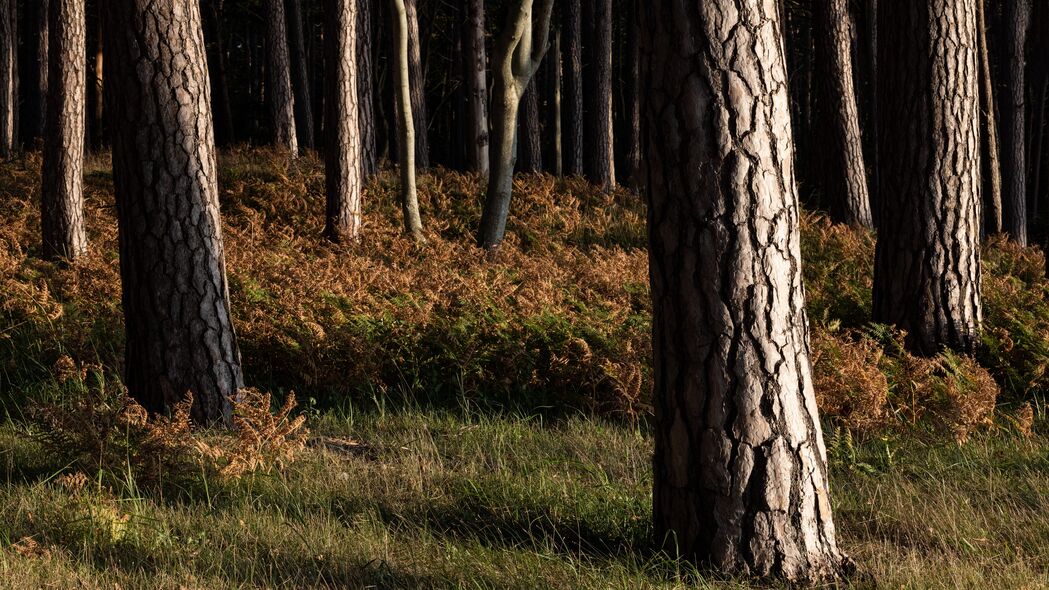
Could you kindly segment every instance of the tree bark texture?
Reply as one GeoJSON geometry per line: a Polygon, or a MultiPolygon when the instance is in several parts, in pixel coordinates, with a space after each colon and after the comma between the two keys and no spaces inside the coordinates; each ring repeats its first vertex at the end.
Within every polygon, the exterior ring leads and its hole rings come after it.
{"type": "Polygon", "coordinates": [[[524,106],[519,118],[519,131],[518,146],[519,154],[517,170],[521,172],[538,172],[542,170],[542,138],[538,95],[536,81],[537,76],[533,76],[526,89],[522,99],[524,106]]]}
{"type": "Polygon", "coordinates": [[[824,128],[828,142],[820,151],[824,154],[823,187],[831,206],[831,216],[835,221],[858,227],[869,228],[873,227],[858,110],[853,78],[851,20],[848,0],[819,0],[814,3],[817,20],[816,26],[820,52],[818,63],[825,69],[821,78],[823,105],[828,119],[824,128]]]}
{"type": "Polygon", "coordinates": [[[585,102],[585,127],[584,172],[589,181],[601,187],[610,188],[615,186],[612,104],[612,0],[585,0],[585,17],[587,61],[584,98],[585,102]]]}
{"type": "Polygon", "coordinates": [[[198,3],[179,0],[107,0],[105,22],[111,74],[105,92],[113,133],[113,169],[119,229],[120,261],[126,333],[126,384],[131,395],[150,412],[165,412],[192,392],[194,401],[190,417],[199,424],[231,423],[231,401],[243,385],[240,356],[230,314],[219,211],[216,162],[211,122],[209,84],[198,3]]]}
{"type": "Polygon", "coordinates": [[[367,0],[326,0],[325,23],[326,64],[325,85],[326,131],[325,170],[327,203],[325,235],[334,242],[345,242],[359,239],[362,223],[360,127],[358,121],[357,43],[355,38],[360,21],[357,14],[358,3],[367,0]]]}
{"type": "Polygon", "coordinates": [[[981,161],[983,200],[983,234],[994,234],[1001,233],[1003,220],[1002,213],[1002,181],[994,89],[987,36],[986,0],[978,0],[978,36],[980,60],[980,91],[982,128],[981,161]]]}
{"type": "Polygon", "coordinates": [[[1004,93],[1001,106],[1001,117],[1002,121],[1001,136],[1002,143],[1001,164],[1003,196],[1003,230],[1013,241],[1024,246],[1028,244],[1025,148],[1025,70],[1024,50],[1031,10],[1030,0],[1005,0],[1003,18],[1003,61],[1004,93]]]}
{"type": "Polygon", "coordinates": [[[360,144],[360,162],[362,182],[367,180],[378,171],[378,155],[376,125],[373,56],[373,0],[357,0],[356,48],[357,62],[356,76],[357,80],[357,109],[360,144]]]}
{"type": "MultiPolygon", "coordinates": [[[[419,144],[415,136],[417,127],[414,121],[414,107],[412,83],[411,35],[414,12],[409,9],[408,4],[414,4],[414,0],[393,0],[396,10],[392,11],[396,26],[396,39],[397,77],[395,83],[396,107],[398,123],[398,146],[400,155],[401,187],[401,201],[405,231],[419,241],[424,239],[417,195],[416,176],[417,157],[416,152],[419,144]]],[[[417,20],[415,24],[416,38],[416,48],[418,48],[418,28],[417,20]]]]}
{"type": "Polygon", "coordinates": [[[291,70],[291,75],[294,98],[294,114],[296,125],[298,145],[304,148],[312,148],[314,144],[314,121],[306,54],[303,19],[300,0],[285,0],[285,7],[287,18],[287,24],[289,55],[290,62],[293,66],[291,70]]]}
{"type": "Polygon", "coordinates": [[[908,346],[917,353],[933,356],[945,346],[963,352],[973,351],[978,343],[982,314],[980,294],[980,171],[978,28],[976,0],[883,0],[879,26],[883,34],[879,62],[890,65],[879,72],[880,153],[882,200],[874,271],[873,318],[878,322],[895,325],[907,332],[908,346]]]}
{"type": "Polygon", "coordinates": [[[86,97],[86,24],[84,0],[51,0],[49,7],[49,63],[47,69],[49,80],[47,119],[45,124],[41,195],[41,219],[43,254],[48,259],[72,259],[86,252],[87,242],[83,208],[83,164],[85,133],[86,97]]]}
{"type": "Polygon", "coordinates": [[[564,18],[562,25],[564,70],[563,85],[564,94],[562,103],[563,113],[562,119],[564,168],[564,173],[570,176],[583,174],[583,154],[584,120],[582,48],[582,19],[581,0],[564,0],[562,7],[564,18]]]}
{"type": "Polygon", "coordinates": [[[287,40],[284,0],[266,0],[267,16],[266,25],[267,58],[266,62],[268,99],[270,103],[274,142],[277,147],[285,150],[294,156],[298,154],[298,144],[296,132],[295,109],[295,101],[291,83],[290,62],[287,40]]]}
{"type": "Polygon", "coordinates": [[[0,158],[11,158],[14,146],[17,100],[16,84],[17,42],[14,19],[16,0],[0,0],[0,158]]]}
{"type": "Polygon", "coordinates": [[[642,8],[643,149],[648,191],[656,413],[653,509],[657,542],[686,559],[733,574],[811,582],[839,576],[849,561],[837,548],[828,485],[828,468],[812,382],[801,270],[798,203],[785,62],[776,0],[650,0],[642,8]]]}
{"type": "Polygon", "coordinates": [[[428,116],[426,100],[426,81],[422,58],[422,53],[418,14],[418,0],[403,0],[407,17],[409,71],[410,79],[410,84],[409,88],[411,101],[415,143],[415,158],[416,168],[425,170],[430,167],[428,132],[428,116]]]}
{"type": "Polygon", "coordinates": [[[465,76],[465,90],[468,108],[466,110],[466,157],[468,169],[486,177],[489,172],[489,140],[487,95],[487,71],[485,37],[485,17],[483,0],[466,0],[466,15],[463,31],[463,53],[465,76]]]}

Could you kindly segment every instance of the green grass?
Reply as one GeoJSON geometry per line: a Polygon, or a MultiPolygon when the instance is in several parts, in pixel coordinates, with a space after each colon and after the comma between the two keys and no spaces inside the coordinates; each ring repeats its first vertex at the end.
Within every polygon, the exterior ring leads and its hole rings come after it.
{"type": "MultiPolygon", "coordinates": [[[[139,588],[316,587],[601,588],[745,587],[739,582],[711,578],[654,553],[650,541],[650,438],[645,429],[580,416],[549,423],[538,417],[418,410],[327,413],[314,419],[314,443],[299,462],[279,471],[229,483],[207,482],[177,499],[138,492],[132,482],[118,489],[70,491],[52,477],[59,469],[12,423],[0,429],[0,514],[0,581],[12,587],[71,586],[139,588]],[[24,557],[10,546],[29,536],[43,549],[24,557]]],[[[832,485],[841,544],[884,588],[978,588],[993,578],[996,588],[1049,587],[1049,441],[1039,435],[1027,440],[1000,432],[980,435],[963,446],[912,436],[859,442],[831,433],[832,485]]]]}

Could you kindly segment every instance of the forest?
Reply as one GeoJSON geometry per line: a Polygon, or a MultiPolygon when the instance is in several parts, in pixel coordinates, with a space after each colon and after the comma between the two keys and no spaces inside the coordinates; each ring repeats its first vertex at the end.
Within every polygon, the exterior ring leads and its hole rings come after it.
{"type": "Polygon", "coordinates": [[[0,588],[1049,588],[1049,3],[1042,0],[0,0],[0,588]]]}

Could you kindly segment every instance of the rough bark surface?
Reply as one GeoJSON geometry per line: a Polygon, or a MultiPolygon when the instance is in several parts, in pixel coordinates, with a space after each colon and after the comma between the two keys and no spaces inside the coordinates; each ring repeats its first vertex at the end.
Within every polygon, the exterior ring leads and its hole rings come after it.
{"type": "Polygon", "coordinates": [[[85,136],[86,94],[86,25],[84,0],[51,0],[49,7],[49,62],[47,70],[49,77],[47,102],[42,169],[41,204],[41,219],[43,254],[49,259],[71,259],[85,253],[87,245],[83,208],[83,161],[85,136]]]}
{"type": "Polygon", "coordinates": [[[542,139],[539,109],[539,100],[535,75],[526,88],[522,99],[524,108],[520,116],[519,135],[518,142],[519,156],[517,170],[521,172],[538,172],[542,170],[542,139]]]}
{"type": "Polygon", "coordinates": [[[987,36],[987,24],[985,6],[985,0],[978,0],[978,35],[980,59],[980,89],[982,132],[981,159],[981,169],[983,177],[983,234],[996,234],[1002,232],[1002,187],[1001,168],[996,114],[994,85],[992,77],[987,36]]]}
{"type": "Polygon", "coordinates": [[[422,53],[418,14],[418,0],[404,0],[408,26],[408,49],[410,84],[410,93],[414,128],[415,146],[415,159],[416,167],[423,170],[430,168],[428,132],[428,117],[425,88],[426,79],[422,59],[422,53]]]}
{"type": "Polygon", "coordinates": [[[367,0],[326,0],[325,22],[326,66],[325,81],[326,135],[325,168],[327,205],[325,235],[332,241],[343,242],[359,239],[362,224],[360,125],[358,121],[357,43],[355,39],[359,22],[356,8],[359,2],[367,0]]]}
{"type": "Polygon", "coordinates": [[[0,158],[7,158],[11,156],[14,147],[15,127],[17,102],[16,83],[17,42],[14,24],[14,15],[16,0],[0,0],[0,158]]]}
{"type": "Polygon", "coordinates": [[[467,102],[466,117],[466,160],[467,168],[485,177],[489,172],[489,140],[486,72],[487,70],[485,40],[485,17],[483,0],[467,0],[463,34],[463,49],[465,93],[467,102]]]}
{"type": "Polygon", "coordinates": [[[982,315],[980,293],[980,172],[978,31],[976,0],[882,0],[880,62],[893,65],[879,71],[879,140],[882,198],[874,274],[873,319],[907,330],[910,349],[931,356],[946,347],[961,351],[973,351],[978,342],[982,315]]]}
{"type": "Polygon", "coordinates": [[[585,125],[584,174],[590,182],[605,188],[615,187],[612,102],[612,0],[585,0],[586,13],[585,18],[587,45],[586,85],[584,94],[585,106],[585,125]]]}
{"type": "Polygon", "coordinates": [[[266,42],[267,46],[266,66],[268,86],[268,98],[270,105],[275,145],[294,155],[298,154],[298,145],[295,121],[295,101],[291,83],[290,60],[288,49],[284,5],[283,0],[266,0],[267,14],[266,42]]]}
{"type": "Polygon", "coordinates": [[[368,179],[378,171],[378,155],[375,112],[375,100],[373,58],[373,0],[357,0],[356,46],[357,56],[357,107],[361,157],[360,162],[362,181],[368,179]]]}
{"type": "Polygon", "coordinates": [[[1031,10],[1030,0],[1005,0],[1003,16],[1003,62],[1004,93],[1001,106],[1001,164],[1003,195],[1003,230],[1012,240],[1021,245],[1027,245],[1027,206],[1025,150],[1025,89],[1024,74],[1025,66],[1024,51],[1031,10]]]}
{"type": "Polygon", "coordinates": [[[582,21],[581,0],[565,0],[562,6],[564,20],[562,25],[564,70],[563,75],[563,91],[562,143],[565,175],[583,175],[583,147],[584,125],[582,47],[582,21]]]}
{"type": "Polygon", "coordinates": [[[813,581],[839,576],[848,562],[836,545],[829,493],[826,453],[817,412],[811,374],[800,257],[799,217],[786,72],[776,0],[651,0],[642,9],[643,146],[649,201],[650,274],[652,286],[656,421],[653,506],[657,541],[687,559],[734,574],[813,581]]]}
{"type": "Polygon", "coordinates": [[[298,145],[303,148],[312,148],[314,144],[314,122],[306,53],[303,20],[300,0],[285,0],[285,6],[287,18],[288,43],[290,63],[294,65],[291,69],[291,75],[294,97],[294,106],[298,145]]]}
{"type": "Polygon", "coordinates": [[[151,412],[164,412],[193,392],[192,419],[200,424],[231,422],[231,400],[243,385],[239,352],[230,314],[218,198],[217,171],[211,122],[209,84],[198,3],[179,0],[108,0],[104,21],[112,75],[106,87],[107,111],[112,114],[114,183],[118,216],[122,298],[126,330],[126,384],[131,395],[151,412]]]}
{"type": "Polygon", "coordinates": [[[818,62],[824,70],[821,80],[824,107],[827,118],[825,132],[829,143],[821,151],[826,159],[823,173],[823,187],[831,206],[831,214],[834,221],[868,229],[873,227],[858,110],[853,78],[852,55],[852,27],[848,0],[820,0],[815,3],[816,27],[820,52],[818,62]]]}

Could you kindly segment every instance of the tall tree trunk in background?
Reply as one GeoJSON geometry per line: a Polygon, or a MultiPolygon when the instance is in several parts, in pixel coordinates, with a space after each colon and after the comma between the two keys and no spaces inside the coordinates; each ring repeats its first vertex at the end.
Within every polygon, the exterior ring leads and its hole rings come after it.
{"type": "Polygon", "coordinates": [[[211,83],[211,94],[213,98],[213,108],[215,119],[215,135],[216,143],[220,146],[227,146],[233,143],[233,119],[227,79],[227,69],[224,33],[218,7],[221,0],[206,0],[201,6],[205,39],[212,41],[207,44],[208,60],[211,83]]]}
{"type": "Polygon", "coordinates": [[[43,254],[48,259],[71,259],[85,253],[87,244],[83,207],[83,170],[86,100],[86,24],[84,0],[50,0],[49,12],[49,63],[47,69],[49,78],[42,168],[41,203],[41,219],[43,254]]]}
{"type": "Polygon", "coordinates": [[[485,33],[484,0],[466,0],[466,16],[463,26],[463,52],[465,76],[465,90],[468,106],[466,116],[466,163],[469,170],[479,173],[483,177],[489,174],[489,135],[488,122],[485,33]]]}
{"type": "Polygon", "coordinates": [[[820,76],[823,104],[827,119],[824,129],[829,143],[821,151],[826,159],[823,169],[823,188],[831,204],[831,216],[837,222],[864,228],[873,228],[852,66],[851,19],[847,0],[816,0],[815,13],[819,55],[818,64],[824,69],[820,76]]]}
{"type": "Polygon", "coordinates": [[[871,146],[869,157],[870,164],[870,173],[868,177],[868,189],[873,221],[877,224],[877,215],[880,207],[878,182],[879,176],[879,157],[877,148],[878,128],[878,93],[877,89],[878,63],[878,0],[867,0],[866,12],[868,43],[868,83],[869,119],[868,146],[871,146]]]}
{"type": "Polygon", "coordinates": [[[105,91],[113,138],[113,170],[119,229],[120,261],[126,334],[126,383],[129,393],[150,412],[163,413],[192,393],[191,419],[198,424],[231,424],[232,402],[243,384],[239,350],[230,314],[218,198],[218,174],[211,125],[209,86],[198,2],[175,0],[106,0],[105,23],[111,75],[105,91]]]}
{"type": "Polygon", "coordinates": [[[1003,187],[1003,230],[1012,240],[1021,245],[1027,245],[1028,218],[1027,211],[1025,148],[1025,111],[1024,50],[1031,10],[1030,0],[1005,0],[1003,26],[1002,66],[1005,93],[1001,102],[1002,142],[1001,162],[1003,187]]]}
{"type": "Polygon", "coordinates": [[[894,325],[907,331],[909,348],[920,354],[935,355],[944,347],[971,353],[978,344],[982,315],[980,292],[980,216],[978,20],[976,0],[882,0],[879,27],[883,33],[879,62],[892,65],[879,73],[881,180],[883,206],[876,251],[873,293],[873,320],[894,325]]]}
{"type": "Polygon", "coordinates": [[[410,94],[414,127],[415,149],[415,162],[418,169],[426,169],[430,167],[428,132],[428,116],[426,100],[426,87],[425,73],[423,68],[421,42],[419,26],[417,0],[403,0],[405,7],[408,29],[408,49],[410,84],[410,94]]]}
{"type": "Polygon", "coordinates": [[[503,240],[510,206],[515,158],[515,132],[520,102],[547,49],[550,24],[554,0],[541,0],[536,20],[533,24],[533,0],[515,0],[510,6],[506,21],[493,55],[492,143],[490,156],[491,168],[478,236],[478,245],[488,250],[496,248],[503,240]]]}
{"type": "Polygon", "coordinates": [[[362,182],[372,177],[378,170],[378,152],[376,134],[374,77],[373,58],[373,0],[357,0],[356,46],[357,66],[356,72],[357,84],[357,112],[359,131],[360,155],[360,163],[362,182]]]}
{"type": "Polygon", "coordinates": [[[546,61],[548,66],[551,89],[551,103],[548,109],[548,125],[553,132],[549,134],[551,157],[547,163],[546,168],[558,177],[563,177],[563,138],[562,115],[562,67],[561,36],[560,31],[554,31],[554,38],[550,51],[551,55],[546,61]]]}
{"type": "Polygon", "coordinates": [[[562,31],[564,46],[564,93],[562,117],[564,174],[569,175],[582,175],[584,166],[584,152],[583,148],[584,126],[582,47],[582,21],[581,0],[564,0],[562,7],[563,20],[562,31]]]}
{"type": "Polygon", "coordinates": [[[104,92],[104,16],[100,13],[98,17],[96,41],[91,87],[91,91],[94,95],[93,110],[90,115],[91,119],[89,126],[92,135],[89,139],[94,149],[101,149],[105,141],[104,118],[105,107],[104,92]]]}
{"type": "Polygon", "coordinates": [[[14,149],[15,125],[15,113],[17,106],[16,79],[16,68],[17,42],[13,19],[16,0],[0,0],[0,158],[10,158],[14,149]]]}
{"type": "Polygon", "coordinates": [[[672,553],[726,573],[812,582],[839,577],[850,562],[837,548],[828,485],[828,467],[811,374],[801,263],[798,201],[782,39],[776,3],[770,0],[650,0],[642,4],[643,147],[647,173],[653,327],[655,434],[653,509],[656,540],[672,553]]]}
{"type": "Polygon", "coordinates": [[[304,148],[312,148],[314,144],[314,121],[306,54],[303,21],[300,0],[285,0],[285,5],[287,20],[289,58],[292,65],[291,75],[294,98],[294,106],[298,145],[304,148]]]}
{"type": "MultiPolygon", "coordinates": [[[[397,77],[395,81],[396,107],[398,122],[398,145],[400,154],[399,163],[401,174],[401,200],[405,231],[417,241],[424,240],[416,186],[416,149],[419,145],[415,137],[416,126],[414,122],[413,105],[412,77],[411,73],[412,65],[410,45],[412,27],[408,5],[414,0],[393,0],[395,8],[393,15],[397,52],[395,52],[397,77]]],[[[416,39],[418,35],[416,22],[416,39]]]]}
{"type": "Polygon", "coordinates": [[[994,92],[987,37],[987,23],[985,7],[985,0],[978,0],[978,37],[980,61],[980,89],[982,130],[981,161],[983,200],[983,234],[996,234],[1002,232],[1002,184],[994,92]]]}
{"type": "Polygon", "coordinates": [[[325,236],[337,243],[359,239],[362,223],[360,126],[358,120],[358,60],[357,27],[362,24],[357,14],[357,6],[368,0],[325,0],[325,71],[326,145],[325,156],[326,202],[326,217],[325,236]]]}
{"type": "Polygon", "coordinates": [[[641,153],[640,148],[641,128],[640,124],[639,51],[639,26],[636,18],[640,8],[639,4],[641,0],[631,0],[631,10],[626,19],[627,49],[626,59],[627,63],[625,70],[627,76],[625,97],[627,117],[627,137],[620,139],[628,144],[625,159],[627,180],[632,187],[639,188],[643,180],[641,176],[641,153]]]}
{"type": "Polygon", "coordinates": [[[612,0],[585,0],[586,47],[587,61],[584,98],[585,102],[585,129],[584,172],[589,181],[603,188],[611,188],[615,186],[612,104],[612,0]]]}
{"type": "Polygon", "coordinates": [[[27,149],[37,149],[42,138],[46,106],[48,54],[48,0],[38,0],[34,2],[26,2],[23,14],[23,33],[26,45],[26,50],[21,61],[23,73],[21,82],[25,96],[21,110],[21,143],[27,149]]]}
{"type": "Polygon", "coordinates": [[[294,157],[298,152],[298,145],[295,120],[295,101],[291,83],[290,62],[287,41],[286,24],[283,0],[266,0],[267,16],[266,20],[267,26],[266,34],[267,56],[266,62],[268,99],[270,104],[275,146],[288,151],[294,157]]]}
{"type": "Polygon", "coordinates": [[[536,82],[536,76],[533,76],[522,97],[524,108],[519,119],[519,130],[518,147],[519,153],[517,170],[521,172],[538,172],[542,170],[542,138],[537,87],[536,82]]]}

